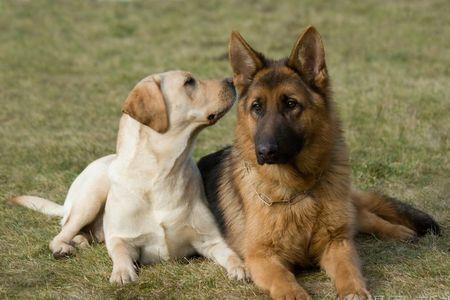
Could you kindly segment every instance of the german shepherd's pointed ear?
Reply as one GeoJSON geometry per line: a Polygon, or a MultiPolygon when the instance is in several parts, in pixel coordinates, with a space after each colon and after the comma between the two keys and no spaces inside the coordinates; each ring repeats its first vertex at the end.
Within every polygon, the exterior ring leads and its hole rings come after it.
{"type": "Polygon", "coordinates": [[[244,87],[249,85],[257,71],[262,68],[264,63],[264,59],[263,55],[253,49],[244,39],[238,32],[234,31],[230,35],[229,50],[229,58],[231,66],[233,70],[234,75],[233,82],[235,86],[237,91],[240,93],[244,87]]]}
{"type": "Polygon", "coordinates": [[[148,126],[159,133],[164,133],[168,130],[169,122],[166,104],[160,87],[160,80],[159,76],[155,75],[138,83],[129,94],[122,107],[122,112],[127,114],[139,122],[148,126]]]}
{"type": "Polygon", "coordinates": [[[325,89],[328,84],[328,77],[325,60],[325,53],[321,37],[318,31],[313,26],[309,26],[298,38],[292,50],[288,60],[288,66],[298,71],[305,78],[308,83],[313,85],[320,89],[325,89]]]}

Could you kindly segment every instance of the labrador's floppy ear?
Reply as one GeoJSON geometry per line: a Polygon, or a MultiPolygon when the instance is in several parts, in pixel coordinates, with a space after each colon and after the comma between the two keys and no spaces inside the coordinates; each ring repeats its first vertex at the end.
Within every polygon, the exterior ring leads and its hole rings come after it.
{"type": "Polygon", "coordinates": [[[298,38],[292,50],[288,60],[288,66],[298,71],[306,80],[309,83],[320,89],[325,89],[328,84],[328,77],[325,60],[325,53],[321,37],[318,31],[313,26],[309,26],[298,38]]]}
{"type": "Polygon", "coordinates": [[[140,82],[139,82],[129,94],[122,107],[122,111],[141,123],[150,127],[159,133],[163,133],[167,131],[169,126],[169,122],[166,104],[160,87],[160,78],[157,76],[153,76],[140,82]]]}
{"type": "Polygon", "coordinates": [[[234,76],[233,80],[237,90],[241,92],[244,87],[249,85],[257,71],[263,67],[264,63],[264,59],[263,55],[253,49],[244,39],[238,32],[234,31],[230,35],[229,50],[229,58],[231,66],[233,70],[234,76]]]}

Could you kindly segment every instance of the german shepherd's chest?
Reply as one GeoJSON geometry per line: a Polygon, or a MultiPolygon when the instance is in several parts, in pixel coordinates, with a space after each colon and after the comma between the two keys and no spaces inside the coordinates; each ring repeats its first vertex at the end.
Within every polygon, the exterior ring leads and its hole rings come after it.
{"type": "MultiPolygon", "coordinates": [[[[202,158],[199,164],[205,186],[205,190],[210,207],[229,245],[244,258],[251,250],[276,254],[292,264],[307,266],[316,264],[318,255],[321,248],[329,239],[327,233],[322,202],[317,199],[308,197],[292,204],[274,204],[268,207],[258,196],[258,191],[268,195],[273,190],[269,189],[262,190],[261,178],[256,178],[254,173],[248,171],[241,160],[232,159],[232,148],[227,148],[202,158]]],[[[274,184],[273,189],[278,187],[274,184]]]]}
{"type": "Polygon", "coordinates": [[[270,206],[256,202],[258,200],[252,199],[246,206],[246,227],[247,231],[246,238],[248,243],[260,244],[266,251],[275,253],[289,263],[297,265],[308,266],[316,263],[315,246],[319,241],[316,233],[321,231],[322,224],[320,222],[320,210],[317,204],[313,198],[308,197],[294,204],[274,204],[270,206]]]}

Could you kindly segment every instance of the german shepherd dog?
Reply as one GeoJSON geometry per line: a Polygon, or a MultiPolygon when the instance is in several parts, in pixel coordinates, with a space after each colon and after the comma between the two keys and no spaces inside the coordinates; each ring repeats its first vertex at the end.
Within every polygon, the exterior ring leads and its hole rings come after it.
{"type": "Polygon", "coordinates": [[[233,81],[239,95],[234,145],[204,157],[199,161],[208,201],[228,243],[244,260],[252,279],[257,286],[269,292],[274,299],[310,299],[308,293],[299,285],[293,272],[294,268],[316,266],[322,267],[333,280],[340,299],[370,299],[361,271],[353,240],[356,232],[374,233],[386,238],[401,240],[411,240],[429,231],[438,234],[440,229],[432,217],[408,205],[391,198],[373,193],[351,190],[348,152],[337,113],[331,96],[329,79],[321,37],[314,27],[309,27],[297,40],[288,59],[271,60],[255,50],[236,31],[231,34],[229,56],[234,75],[233,81]]]}

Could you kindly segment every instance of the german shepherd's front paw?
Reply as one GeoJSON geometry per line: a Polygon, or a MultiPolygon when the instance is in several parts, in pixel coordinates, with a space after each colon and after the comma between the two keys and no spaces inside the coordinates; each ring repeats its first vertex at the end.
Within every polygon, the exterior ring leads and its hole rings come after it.
{"type": "Polygon", "coordinates": [[[354,293],[346,294],[345,296],[341,297],[340,298],[340,299],[349,300],[369,300],[373,299],[369,292],[365,289],[361,289],[354,293]]]}
{"type": "Polygon", "coordinates": [[[227,272],[230,279],[241,280],[247,281],[250,280],[250,274],[249,272],[240,258],[236,255],[233,255],[228,258],[227,272]]]}
{"type": "Polygon", "coordinates": [[[271,289],[270,294],[273,299],[278,300],[312,300],[311,296],[298,284],[290,284],[290,285],[282,287],[276,287],[271,289]]]}

